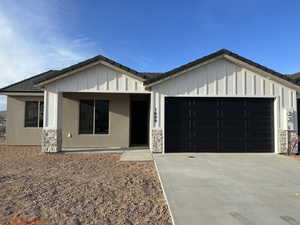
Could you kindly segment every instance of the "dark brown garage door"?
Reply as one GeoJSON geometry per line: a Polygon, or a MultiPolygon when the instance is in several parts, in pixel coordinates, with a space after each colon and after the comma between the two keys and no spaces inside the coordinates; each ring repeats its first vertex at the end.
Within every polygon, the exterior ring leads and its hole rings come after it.
{"type": "Polygon", "coordinates": [[[273,141],[273,99],[251,98],[205,98],[167,97],[165,103],[165,148],[166,152],[274,152],[273,141]]]}

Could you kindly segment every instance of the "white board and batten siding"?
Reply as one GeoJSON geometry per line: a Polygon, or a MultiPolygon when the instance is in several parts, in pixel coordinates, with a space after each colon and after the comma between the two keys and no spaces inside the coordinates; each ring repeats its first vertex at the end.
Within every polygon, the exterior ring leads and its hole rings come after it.
{"type": "Polygon", "coordinates": [[[110,68],[104,65],[99,64],[76,73],[69,76],[56,81],[46,86],[44,93],[44,129],[58,129],[60,125],[61,109],[62,99],[62,93],[67,92],[94,93],[136,93],[145,94],[150,92],[146,91],[143,85],[143,82],[130,76],[117,71],[110,68]]]}
{"type": "MultiPolygon", "coordinates": [[[[152,106],[151,113],[156,112],[156,121],[152,120],[151,127],[164,130],[164,107],[165,97],[237,97],[241,98],[245,97],[260,98],[274,98],[274,126],[275,152],[277,152],[278,139],[278,129],[287,130],[287,123],[285,114],[289,111],[297,112],[297,98],[296,91],[285,86],[275,81],[273,81],[257,73],[241,67],[225,59],[219,59],[215,61],[180,75],[176,77],[152,87],[152,106]]],[[[297,129],[296,117],[293,123],[294,129],[297,129]]]]}
{"type": "Polygon", "coordinates": [[[104,65],[99,64],[88,69],[78,72],[77,73],[48,85],[46,90],[53,92],[89,92],[112,93],[150,93],[146,91],[143,85],[143,82],[123,73],[114,70],[104,65]]]}

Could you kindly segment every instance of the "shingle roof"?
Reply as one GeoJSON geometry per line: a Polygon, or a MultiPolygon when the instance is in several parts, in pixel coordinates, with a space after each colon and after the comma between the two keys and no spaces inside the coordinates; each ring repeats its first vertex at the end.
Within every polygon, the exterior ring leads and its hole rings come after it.
{"type": "Polygon", "coordinates": [[[164,73],[152,72],[141,72],[140,74],[146,79],[151,79],[159,76],[163,74],[164,73]]]}
{"type": "MultiPolygon", "coordinates": [[[[49,70],[49,71],[42,73],[10,85],[1,89],[0,88],[0,93],[3,92],[1,93],[7,92],[5,93],[12,92],[30,92],[35,93],[33,92],[39,93],[43,91],[35,86],[35,84],[39,83],[57,76],[57,75],[61,74],[61,71],[57,70],[49,70]]],[[[150,79],[155,77],[161,75],[161,73],[156,73],[143,72],[138,74],[145,79],[150,79]]]]}
{"type": "Polygon", "coordinates": [[[100,55],[89,59],[61,70],[50,70],[32,77],[0,89],[0,93],[9,92],[42,92],[39,88],[35,87],[36,84],[61,76],[67,72],[69,72],[98,61],[102,60],[123,70],[127,71],[136,76],[145,80],[143,84],[151,84],[161,80],[168,77],[171,77],[176,74],[190,68],[214,58],[223,55],[227,55],[260,69],[264,71],[286,80],[294,83],[300,85],[300,73],[288,76],[275,71],[243,57],[230,51],[226,49],[223,49],[216,52],[176,68],[164,73],[139,72],[123,65],[100,55]]]}
{"type": "Polygon", "coordinates": [[[41,90],[35,87],[34,86],[35,82],[42,78],[43,77],[50,76],[48,75],[54,74],[58,71],[54,70],[49,70],[49,71],[41,73],[32,77],[26,79],[0,89],[0,92],[31,92],[38,92],[36,93],[42,92],[41,90]]]}
{"type": "Polygon", "coordinates": [[[191,68],[197,65],[205,62],[222,55],[227,55],[246,63],[257,68],[281,78],[292,82],[292,81],[289,77],[285,75],[268,68],[250,60],[245,58],[226,49],[222,49],[218,51],[203,57],[191,62],[171,70],[165,73],[163,73],[159,76],[154,77],[144,82],[146,84],[151,84],[158,81],[172,76],[187,69],[191,68]]]}

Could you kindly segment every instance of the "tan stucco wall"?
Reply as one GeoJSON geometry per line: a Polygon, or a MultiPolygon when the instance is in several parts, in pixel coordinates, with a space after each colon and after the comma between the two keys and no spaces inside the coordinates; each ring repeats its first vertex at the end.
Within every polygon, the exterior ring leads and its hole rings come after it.
{"type": "Polygon", "coordinates": [[[62,117],[63,124],[63,148],[90,148],[95,147],[99,148],[112,147],[120,148],[129,147],[130,105],[130,99],[128,94],[105,94],[71,93],[64,93],[63,98],[63,119],[62,117]],[[109,100],[109,134],[97,134],[93,135],[87,134],[79,134],[79,99],[92,99],[94,96],[98,99],[109,100]],[[69,132],[71,134],[71,138],[68,137],[69,132]]]}
{"type": "Polygon", "coordinates": [[[42,128],[24,128],[25,108],[25,101],[38,101],[43,100],[43,97],[19,97],[21,96],[16,97],[8,96],[7,101],[7,124],[6,143],[9,145],[40,145],[41,137],[41,132],[42,128]]]}

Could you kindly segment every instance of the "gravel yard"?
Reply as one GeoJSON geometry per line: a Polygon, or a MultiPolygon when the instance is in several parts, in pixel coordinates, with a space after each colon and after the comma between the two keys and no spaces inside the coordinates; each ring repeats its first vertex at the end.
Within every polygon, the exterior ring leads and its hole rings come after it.
{"type": "Polygon", "coordinates": [[[120,224],[124,225],[149,224],[162,225],[171,224],[171,221],[165,199],[164,199],[156,171],[153,162],[119,162],[120,154],[54,154],[50,155],[42,153],[38,149],[0,146],[0,224],[13,224],[12,220],[17,219],[26,224],[33,224],[32,220],[37,219],[36,224],[79,224],[116,225],[120,224]]]}

